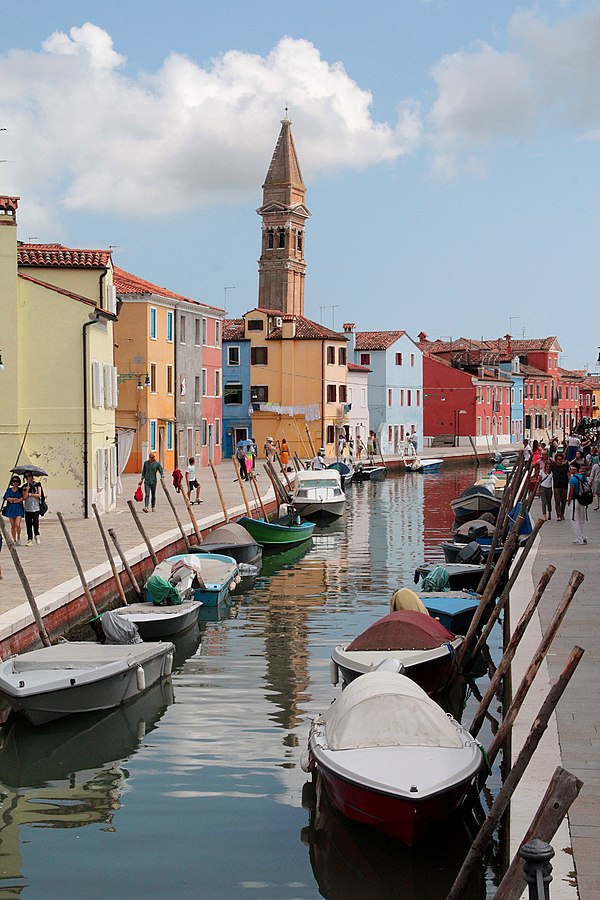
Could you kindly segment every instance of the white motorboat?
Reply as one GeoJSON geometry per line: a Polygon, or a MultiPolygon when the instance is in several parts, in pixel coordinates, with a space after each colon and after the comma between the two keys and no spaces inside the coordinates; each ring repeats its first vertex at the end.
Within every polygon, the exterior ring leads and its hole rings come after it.
{"type": "MultiPolygon", "coordinates": [[[[159,640],[183,632],[197,621],[202,602],[194,598],[196,571],[195,565],[174,564],[168,560],[163,560],[154,570],[146,584],[146,602],[133,603],[113,610],[109,613],[135,625],[144,640],[159,640]]],[[[194,563],[196,557],[190,557],[194,563]]]]}
{"type": "Polygon", "coordinates": [[[302,759],[303,768],[309,771],[316,766],[324,780],[329,798],[339,811],[350,818],[369,825],[409,845],[413,844],[433,825],[445,819],[457,809],[483,761],[480,746],[462,726],[447,714],[417,685],[404,675],[391,671],[374,671],[350,683],[328,709],[314,720],[309,736],[308,755],[302,759]]]}
{"type": "Polygon", "coordinates": [[[342,516],[345,509],[346,497],[342,489],[340,473],[336,469],[298,471],[295,476],[294,488],[291,501],[292,505],[303,518],[314,519],[334,519],[342,516]]]}
{"type": "Polygon", "coordinates": [[[405,470],[408,472],[430,473],[439,471],[443,463],[443,458],[423,457],[416,456],[412,457],[405,457],[404,460],[405,470]]]}
{"type": "Polygon", "coordinates": [[[171,674],[175,646],[171,642],[103,645],[90,642],[63,642],[56,645],[35,650],[11,657],[0,664],[0,691],[5,695],[13,710],[21,712],[36,726],[73,714],[109,709],[139,695],[161,678],[171,674]]]}

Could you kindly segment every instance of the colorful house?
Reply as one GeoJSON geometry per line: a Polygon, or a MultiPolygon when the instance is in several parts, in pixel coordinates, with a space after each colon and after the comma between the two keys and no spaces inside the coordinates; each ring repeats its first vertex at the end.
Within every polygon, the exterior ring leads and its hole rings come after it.
{"type": "Polygon", "coordinates": [[[232,457],[238,441],[252,439],[252,425],[250,401],[250,342],[245,336],[244,323],[242,319],[225,319],[223,325],[223,349],[222,360],[223,382],[223,456],[232,457]]]}
{"type": "Polygon", "coordinates": [[[408,437],[412,434],[417,435],[417,441],[422,447],[423,425],[423,365],[421,349],[405,331],[355,332],[353,324],[349,323],[343,327],[349,339],[349,350],[352,361],[371,370],[368,379],[368,394],[370,426],[377,434],[381,452],[385,454],[401,454],[406,447],[408,437]]]}
{"type": "Polygon", "coordinates": [[[115,283],[121,307],[116,333],[116,361],[119,372],[120,396],[117,417],[118,426],[131,434],[130,449],[125,472],[138,473],[149,452],[154,451],[166,471],[171,471],[177,466],[184,470],[190,456],[200,465],[221,461],[221,331],[223,310],[185,297],[140,278],[119,268],[115,268],[115,283]]]}
{"type": "Polygon", "coordinates": [[[368,379],[372,369],[348,361],[347,390],[348,403],[347,408],[347,437],[352,439],[355,450],[357,445],[356,441],[359,436],[366,447],[368,434],[371,428],[370,422],[368,398],[368,379]]]}
{"type": "Polygon", "coordinates": [[[2,369],[0,373],[0,460],[5,473],[17,463],[39,465],[49,474],[45,486],[51,512],[60,511],[66,516],[90,516],[93,502],[101,513],[115,506],[118,472],[115,438],[115,408],[117,404],[117,380],[113,357],[113,326],[117,318],[111,254],[108,250],[71,249],[58,244],[45,245],[17,242],[18,197],[0,196],[0,316],[2,323],[2,369]]]}

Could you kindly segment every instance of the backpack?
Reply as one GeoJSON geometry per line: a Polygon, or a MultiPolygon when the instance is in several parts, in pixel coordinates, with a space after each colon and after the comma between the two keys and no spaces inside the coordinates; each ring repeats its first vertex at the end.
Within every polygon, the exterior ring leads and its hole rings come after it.
{"type": "Polygon", "coordinates": [[[593,493],[588,481],[584,475],[579,475],[578,478],[579,483],[577,489],[576,498],[579,503],[585,507],[591,505],[593,501],[593,493]]]}

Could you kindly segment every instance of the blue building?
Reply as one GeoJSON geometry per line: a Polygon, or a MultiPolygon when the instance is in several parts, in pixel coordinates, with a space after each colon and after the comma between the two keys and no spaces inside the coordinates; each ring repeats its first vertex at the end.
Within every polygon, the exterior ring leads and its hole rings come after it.
{"type": "Polygon", "coordinates": [[[399,455],[407,446],[408,436],[416,434],[419,450],[422,450],[423,432],[423,373],[422,350],[404,330],[372,332],[354,332],[354,326],[349,324],[343,327],[349,339],[348,356],[350,360],[371,370],[368,379],[368,397],[370,428],[375,431],[383,455],[399,455]]]}
{"type": "Polygon", "coordinates": [[[524,376],[521,372],[519,355],[514,357],[508,361],[501,362],[499,367],[501,371],[507,373],[511,379],[512,383],[511,392],[511,443],[521,443],[523,439],[524,433],[523,429],[524,423],[524,376]]]}
{"type": "Polygon", "coordinates": [[[245,338],[243,319],[225,319],[223,326],[223,335],[222,339],[223,355],[222,371],[223,375],[223,400],[222,409],[223,431],[223,458],[232,457],[238,441],[252,437],[252,429],[250,413],[250,341],[245,338]]]}

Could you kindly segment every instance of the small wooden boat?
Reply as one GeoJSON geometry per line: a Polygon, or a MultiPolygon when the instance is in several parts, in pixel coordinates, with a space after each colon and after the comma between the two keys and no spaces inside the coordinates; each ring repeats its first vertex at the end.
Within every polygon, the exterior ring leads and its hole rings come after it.
{"type": "Polygon", "coordinates": [[[198,620],[198,612],[202,605],[201,601],[190,599],[179,605],[169,606],[158,606],[151,602],[134,603],[124,607],[120,607],[112,611],[115,615],[134,624],[143,640],[159,640],[179,634],[194,625],[198,620]]]}
{"type": "Polygon", "coordinates": [[[243,517],[238,521],[265,550],[280,550],[303,543],[311,538],[315,527],[315,522],[299,522],[299,516],[285,515],[272,522],[261,519],[254,519],[247,517],[243,517]]]}
{"type": "Polygon", "coordinates": [[[496,516],[501,506],[501,499],[495,495],[493,491],[483,485],[474,485],[464,490],[461,496],[451,501],[450,505],[454,513],[456,521],[460,524],[470,519],[479,518],[481,513],[488,512],[496,516]]]}
{"type": "Polygon", "coordinates": [[[36,726],[70,715],[113,708],[139,695],[161,678],[171,674],[174,648],[171,642],[103,645],[90,642],[64,642],[14,656],[0,663],[0,688],[14,711],[21,712],[36,726]]]}
{"type": "Polygon", "coordinates": [[[189,548],[191,553],[218,553],[234,558],[237,562],[255,566],[260,570],[262,562],[262,547],[240,523],[230,522],[220,526],[207,534],[201,545],[189,548]]]}
{"type": "Polygon", "coordinates": [[[317,521],[339,519],[345,512],[346,498],[341,485],[341,475],[336,469],[330,469],[316,471],[306,470],[298,471],[295,476],[291,505],[302,517],[317,521]]]}
{"type": "Polygon", "coordinates": [[[193,599],[200,602],[205,606],[216,606],[227,598],[230,592],[235,590],[240,581],[238,565],[235,559],[226,555],[207,553],[203,554],[182,554],[170,557],[165,561],[176,567],[183,567],[192,569],[194,573],[193,590],[193,599]]]}
{"type": "Polygon", "coordinates": [[[361,482],[369,480],[370,481],[383,481],[387,473],[387,468],[383,465],[368,465],[358,464],[355,469],[353,480],[361,482]]]}
{"type": "Polygon", "coordinates": [[[390,612],[402,609],[411,609],[424,612],[436,619],[450,632],[454,634],[465,635],[480,601],[480,595],[472,592],[464,591],[415,592],[406,587],[400,589],[393,594],[390,603],[390,612]]]}
{"type": "Polygon", "coordinates": [[[397,660],[403,665],[405,674],[419,684],[428,694],[433,695],[443,691],[457,675],[456,652],[463,641],[426,613],[412,610],[399,610],[385,616],[375,622],[349,644],[336,646],[331,657],[331,679],[333,684],[337,684],[341,675],[344,684],[348,684],[360,676],[377,668],[383,661],[391,658],[397,660]]]}
{"type": "Polygon", "coordinates": [[[439,471],[443,463],[443,458],[426,458],[415,456],[417,457],[408,457],[404,458],[405,472],[424,473],[431,473],[439,471]]]}
{"type": "MultiPolygon", "coordinates": [[[[446,540],[440,545],[443,551],[446,563],[474,563],[485,562],[491,550],[491,544],[487,543],[481,543],[475,540],[469,543],[465,543],[453,540],[446,540]]],[[[498,560],[502,552],[503,548],[503,544],[497,544],[494,550],[494,562],[498,560]]]]}
{"type": "Polygon", "coordinates": [[[434,824],[445,820],[458,809],[481,765],[482,757],[480,745],[459,723],[449,716],[415,683],[403,675],[385,671],[376,671],[356,680],[312,723],[307,752],[302,761],[303,768],[309,771],[316,768],[324,780],[329,798],[338,810],[351,819],[369,825],[412,847],[434,824]]]}
{"type": "Polygon", "coordinates": [[[485,565],[481,564],[451,563],[432,563],[420,565],[415,571],[414,578],[414,583],[417,585],[420,579],[424,579],[433,572],[434,569],[439,567],[445,569],[448,575],[448,585],[451,590],[469,590],[476,591],[485,570],[485,565]]]}

